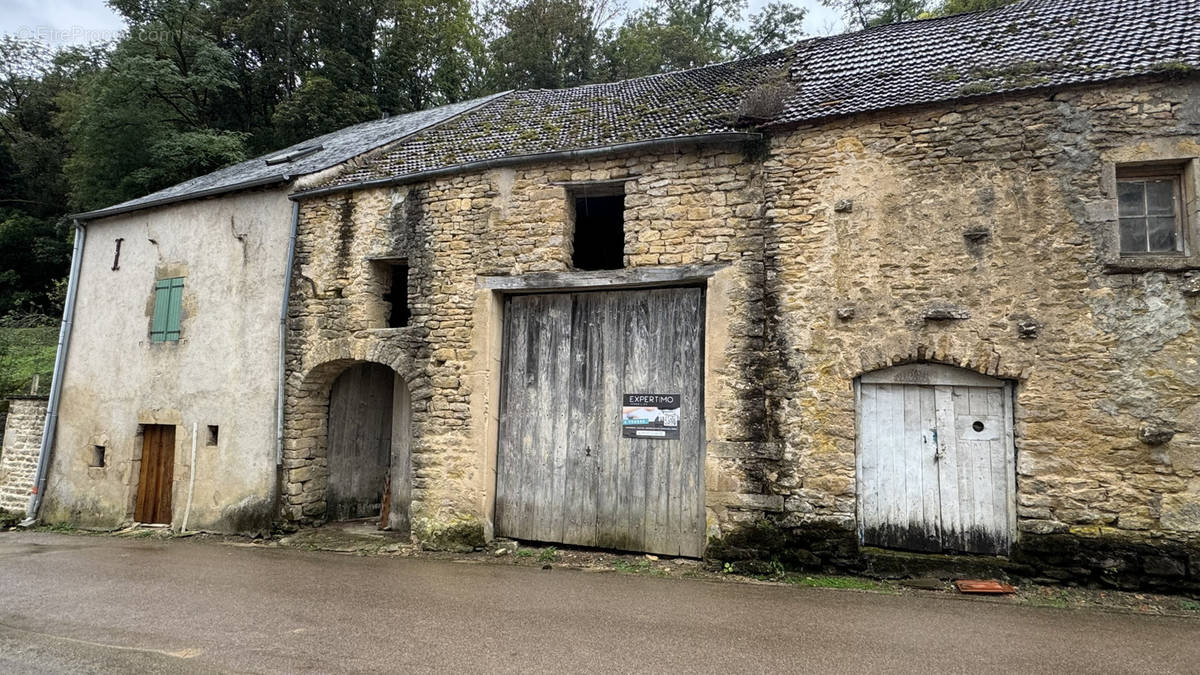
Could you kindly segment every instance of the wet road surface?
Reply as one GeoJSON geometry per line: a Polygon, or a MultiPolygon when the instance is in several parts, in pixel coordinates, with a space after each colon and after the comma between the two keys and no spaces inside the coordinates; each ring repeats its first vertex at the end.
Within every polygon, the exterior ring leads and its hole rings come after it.
{"type": "Polygon", "coordinates": [[[183,540],[162,541],[14,532],[0,534],[0,672],[486,672],[809,672],[816,673],[925,672],[1194,673],[1200,666],[1200,620],[1028,607],[953,599],[643,577],[635,575],[385,557],[365,557],[183,540]]]}

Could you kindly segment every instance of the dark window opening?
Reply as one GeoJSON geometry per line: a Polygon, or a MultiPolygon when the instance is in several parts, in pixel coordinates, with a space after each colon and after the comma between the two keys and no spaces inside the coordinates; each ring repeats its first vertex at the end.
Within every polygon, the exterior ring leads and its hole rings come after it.
{"type": "Polygon", "coordinates": [[[207,437],[206,446],[217,446],[219,439],[219,425],[207,425],[207,437]]]}
{"type": "Polygon", "coordinates": [[[383,299],[391,304],[387,320],[388,327],[392,328],[408,326],[411,315],[411,310],[409,306],[409,266],[405,263],[388,263],[390,278],[387,284],[387,290],[383,299]]]}
{"type": "Polygon", "coordinates": [[[572,195],[574,202],[574,221],[573,266],[580,270],[599,270],[620,269],[624,267],[624,248],[625,242],[624,221],[625,209],[623,192],[615,194],[576,193],[572,195]]]}
{"type": "Polygon", "coordinates": [[[93,445],[93,454],[90,466],[93,467],[105,467],[105,463],[106,447],[101,445],[93,445]]]}

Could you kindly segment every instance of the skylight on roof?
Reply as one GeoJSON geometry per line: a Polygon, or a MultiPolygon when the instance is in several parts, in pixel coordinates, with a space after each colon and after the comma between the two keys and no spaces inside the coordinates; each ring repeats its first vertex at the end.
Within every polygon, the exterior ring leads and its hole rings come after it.
{"type": "Polygon", "coordinates": [[[265,164],[269,166],[292,162],[296,160],[313,154],[324,149],[322,145],[314,145],[310,146],[305,146],[289,152],[269,157],[264,160],[265,164]]]}

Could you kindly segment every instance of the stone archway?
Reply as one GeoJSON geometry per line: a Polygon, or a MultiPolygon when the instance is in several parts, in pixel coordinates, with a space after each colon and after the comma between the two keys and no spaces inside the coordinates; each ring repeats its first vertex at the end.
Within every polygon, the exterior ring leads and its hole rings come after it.
{"type": "Polygon", "coordinates": [[[366,518],[378,518],[388,495],[392,457],[393,398],[395,375],[391,369],[380,364],[365,363],[352,366],[343,371],[332,384],[329,396],[326,454],[329,474],[326,487],[326,518],[332,522],[366,518]]]}
{"type": "Polygon", "coordinates": [[[321,363],[291,381],[285,418],[285,442],[281,499],[283,519],[302,525],[319,525],[327,521],[380,516],[382,505],[387,505],[386,529],[407,533],[410,529],[412,410],[409,382],[390,365],[371,360],[340,358],[321,363]]]}

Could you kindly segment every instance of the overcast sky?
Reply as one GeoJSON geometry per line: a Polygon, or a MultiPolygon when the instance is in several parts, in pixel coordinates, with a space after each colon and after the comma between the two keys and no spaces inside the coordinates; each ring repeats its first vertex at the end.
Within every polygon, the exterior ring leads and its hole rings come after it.
{"type": "MultiPolygon", "coordinates": [[[[38,37],[51,44],[80,43],[114,38],[125,27],[122,19],[101,0],[0,0],[6,7],[0,14],[0,33],[16,34],[26,37],[38,37]]],[[[818,0],[788,0],[808,8],[805,24],[806,33],[815,35],[835,32],[842,26],[836,13],[821,5],[818,0]]],[[[749,0],[752,12],[764,4],[767,0],[749,0]]],[[[630,5],[642,4],[636,0],[630,0],[630,5]]]]}

